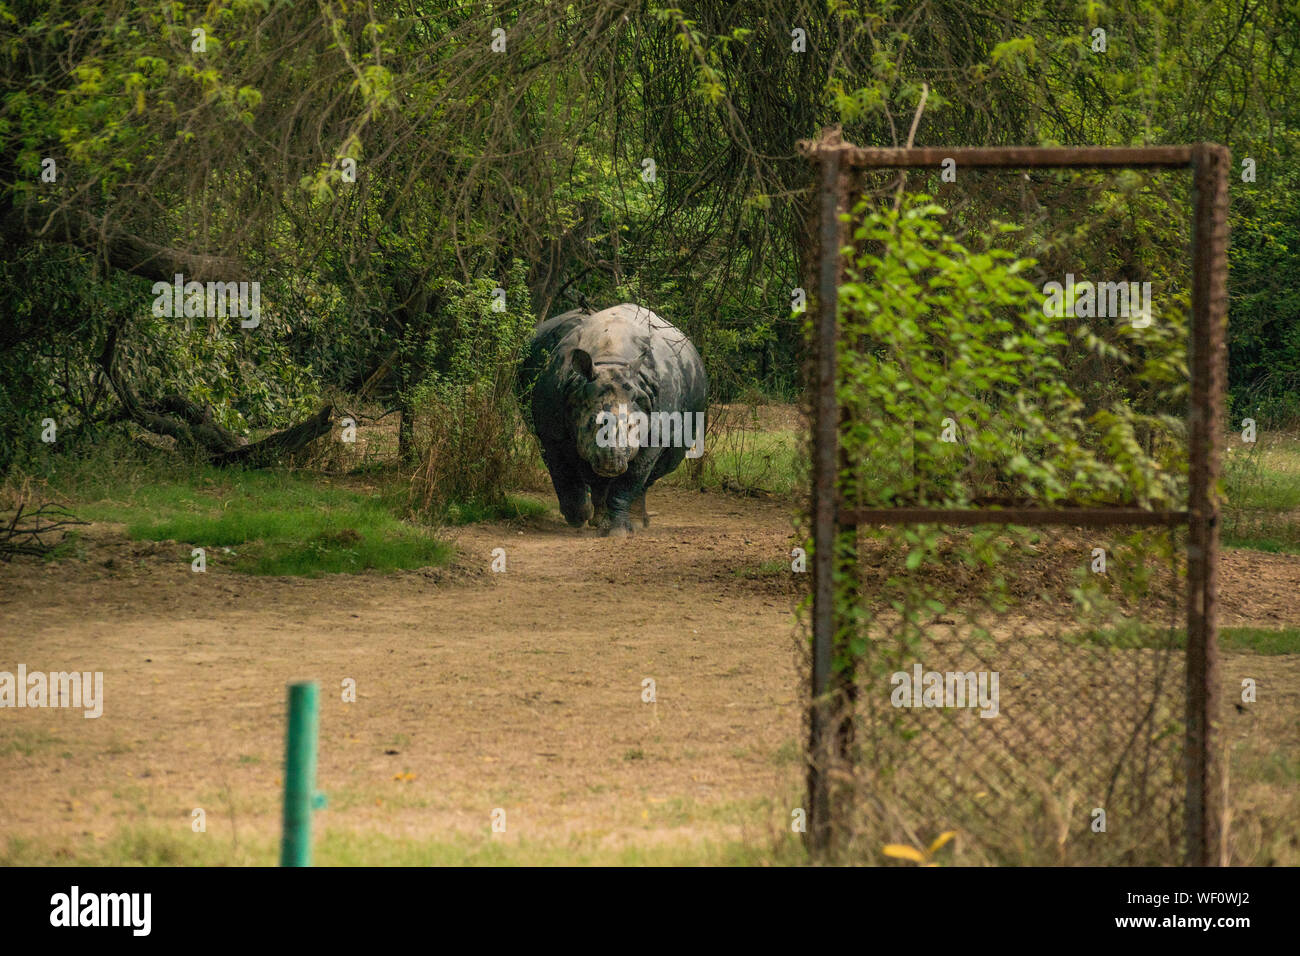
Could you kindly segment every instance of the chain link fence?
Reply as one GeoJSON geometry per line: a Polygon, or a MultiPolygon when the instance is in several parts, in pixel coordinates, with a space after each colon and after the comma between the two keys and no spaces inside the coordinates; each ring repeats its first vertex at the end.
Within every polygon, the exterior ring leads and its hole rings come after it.
{"type": "Polygon", "coordinates": [[[1221,862],[1222,781],[1214,736],[1217,424],[1222,420],[1227,153],[1215,145],[1129,149],[858,149],[825,137],[807,150],[821,170],[821,271],[813,325],[812,554],[809,739],[809,844],[823,858],[870,862],[1139,865],[1221,862]]]}

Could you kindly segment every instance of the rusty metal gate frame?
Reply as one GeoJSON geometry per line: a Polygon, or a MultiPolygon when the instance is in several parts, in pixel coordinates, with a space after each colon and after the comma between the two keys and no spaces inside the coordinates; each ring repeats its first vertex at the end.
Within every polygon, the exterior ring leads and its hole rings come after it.
{"type": "Polygon", "coordinates": [[[1216,492],[1221,454],[1218,425],[1223,409],[1225,370],[1227,208],[1228,149],[1217,144],[1128,148],[1070,147],[858,148],[832,137],[802,145],[809,160],[820,163],[818,308],[813,331],[813,448],[811,506],[813,540],[812,681],[809,715],[808,845],[815,854],[831,848],[835,834],[827,756],[847,757],[852,717],[853,673],[832,674],[834,643],[839,623],[834,602],[834,541],[864,523],[895,525],[930,522],[952,525],[995,524],[1081,526],[1111,525],[1188,527],[1185,767],[1185,858],[1188,865],[1225,865],[1224,812],[1218,735],[1217,592],[1219,513],[1216,492]],[[839,499],[836,476],[840,463],[838,432],[841,412],[836,399],[838,290],[845,233],[839,216],[850,211],[851,189],[860,170],[939,166],[948,158],[965,168],[1189,168],[1193,171],[1192,320],[1187,350],[1191,392],[1188,414],[1189,492],[1188,511],[1154,511],[1132,508],[1035,508],[979,509],[893,508],[845,509],[839,499]]]}

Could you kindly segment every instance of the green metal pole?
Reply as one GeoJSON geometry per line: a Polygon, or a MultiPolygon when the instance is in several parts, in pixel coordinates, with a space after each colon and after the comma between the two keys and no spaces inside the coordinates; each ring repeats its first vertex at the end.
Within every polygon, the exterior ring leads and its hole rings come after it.
{"type": "Polygon", "coordinates": [[[283,825],[281,867],[303,867],[311,865],[311,816],[315,800],[315,787],[317,751],[318,686],[315,681],[289,684],[284,785],[283,825]]]}

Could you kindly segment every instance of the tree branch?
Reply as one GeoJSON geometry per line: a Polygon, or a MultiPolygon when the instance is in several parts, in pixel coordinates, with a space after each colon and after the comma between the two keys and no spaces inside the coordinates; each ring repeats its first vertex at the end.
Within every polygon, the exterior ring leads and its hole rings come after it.
{"type": "Polygon", "coordinates": [[[110,328],[100,360],[100,365],[128,417],[141,427],[153,433],[174,438],[179,442],[200,449],[211,463],[218,465],[243,465],[249,467],[261,467],[272,463],[284,454],[297,450],[330,430],[334,408],[328,404],[304,421],[249,444],[216,422],[209,410],[178,395],[169,395],[156,402],[142,402],[116,370],[115,361],[116,343],[122,327],[120,323],[110,328]]]}
{"type": "Polygon", "coordinates": [[[12,238],[66,243],[94,254],[112,266],[148,278],[170,282],[178,272],[188,280],[231,279],[245,267],[239,260],[195,252],[162,244],[113,227],[81,210],[62,208],[49,212],[36,205],[11,211],[4,224],[5,232],[12,238]]]}

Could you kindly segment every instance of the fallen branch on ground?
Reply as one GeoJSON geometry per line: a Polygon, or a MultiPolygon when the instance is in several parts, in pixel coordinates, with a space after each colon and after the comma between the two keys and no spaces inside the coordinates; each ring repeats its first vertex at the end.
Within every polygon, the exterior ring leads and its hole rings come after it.
{"type": "Polygon", "coordinates": [[[0,530],[0,560],[9,561],[17,554],[44,556],[54,549],[63,539],[62,530],[73,525],[84,525],[88,522],[79,520],[64,507],[52,504],[44,504],[33,510],[29,510],[20,502],[10,520],[0,530]],[[54,533],[60,533],[59,541],[52,543],[45,541],[44,537],[54,533]]]}

